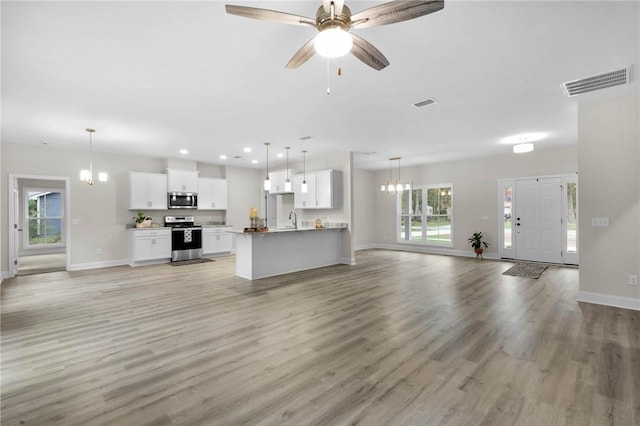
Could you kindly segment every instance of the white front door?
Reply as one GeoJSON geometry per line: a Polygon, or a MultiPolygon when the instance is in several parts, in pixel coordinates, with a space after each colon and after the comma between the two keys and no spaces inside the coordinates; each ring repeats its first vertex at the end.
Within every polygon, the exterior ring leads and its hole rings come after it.
{"type": "Polygon", "coordinates": [[[516,181],[515,219],[512,221],[515,228],[515,249],[516,259],[523,260],[556,263],[562,263],[562,179],[558,177],[520,180],[516,181]]]}

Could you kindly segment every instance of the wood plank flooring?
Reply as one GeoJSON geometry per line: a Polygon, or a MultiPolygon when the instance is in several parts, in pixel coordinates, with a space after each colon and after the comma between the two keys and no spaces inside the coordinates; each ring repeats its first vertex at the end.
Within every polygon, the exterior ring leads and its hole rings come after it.
{"type": "Polygon", "coordinates": [[[640,312],[576,302],[578,269],[552,266],[537,280],[501,275],[513,263],[379,250],[358,251],[356,266],[341,265],[255,281],[234,277],[234,257],[218,258],[216,262],[177,267],[162,265],[135,268],[125,267],[24,276],[4,281],[1,288],[1,425],[347,425],[465,425],[640,425],[640,312]]]}

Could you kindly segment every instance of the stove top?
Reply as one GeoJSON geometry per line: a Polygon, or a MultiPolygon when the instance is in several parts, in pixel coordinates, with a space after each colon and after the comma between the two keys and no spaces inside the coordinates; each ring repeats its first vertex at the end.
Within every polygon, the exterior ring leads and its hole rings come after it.
{"type": "Polygon", "coordinates": [[[195,225],[195,216],[165,216],[164,219],[165,226],[173,227],[188,228],[200,228],[200,225],[195,225]]]}

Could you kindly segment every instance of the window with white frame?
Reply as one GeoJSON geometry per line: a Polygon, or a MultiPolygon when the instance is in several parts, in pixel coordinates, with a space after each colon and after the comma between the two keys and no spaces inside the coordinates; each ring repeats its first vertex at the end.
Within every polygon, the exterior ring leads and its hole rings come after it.
{"type": "Polygon", "coordinates": [[[453,184],[436,184],[434,185],[423,185],[413,186],[410,190],[404,191],[398,195],[398,221],[399,227],[398,240],[402,242],[453,247],[453,184]]]}
{"type": "Polygon", "coordinates": [[[62,226],[63,210],[62,206],[63,200],[62,192],[57,191],[30,189],[25,189],[25,196],[24,200],[26,209],[24,209],[26,226],[27,231],[24,235],[25,240],[24,244],[25,248],[61,246],[63,242],[62,226]]]}

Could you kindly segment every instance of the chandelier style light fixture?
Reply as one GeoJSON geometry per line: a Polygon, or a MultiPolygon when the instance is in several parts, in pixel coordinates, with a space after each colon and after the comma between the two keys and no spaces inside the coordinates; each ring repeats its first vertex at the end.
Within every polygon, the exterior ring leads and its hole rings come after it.
{"type": "Polygon", "coordinates": [[[411,183],[403,183],[401,179],[400,163],[401,157],[394,157],[389,159],[390,163],[389,168],[389,180],[385,183],[380,185],[380,191],[392,194],[396,193],[401,194],[405,190],[411,190],[411,183]],[[398,161],[398,175],[397,180],[393,180],[392,175],[393,161],[398,161]]]}
{"type": "Polygon", "coordinates": [[[268,161],[269,155],[269,147],[270,143],[267,142],[263,144],[266,146],[266,178],[265,178],[263,187],[265,191],[270,191],[271,187],[271,183],[269,179],[269,165],[268,161]]]}
{"type": "MultiPolygon", "coordinates": [[[[89,169],[81,170],[80,175],[80,180],[86,183],[91,186],[96,183],[93,178],[92,155],[92,135],[95,131],[95,129],[89,128],[84,129],[89,133],[90,156],[89,169]]],[[[98,183],[104,183],[108,181],[108,174],[104,172],[98,172],[98,183]]]]}
{"type": "Polygon", "coordinates": [[[306,150],[302,150],[303,156],[303,180],[301,186],[301,191],[302,193],[306,193],[308,192],[308,188],[306,180],[306,155],[307,151],[306,150]]]}
{"type": "Polygon", "coordinates": [[[286,146],[288,147],[285,147],[286,153],[286,173],[285,188],[285,192],[291,192],[292,190],[292,184],[289,175],[289,153],[290,147],[286,146]]]}

